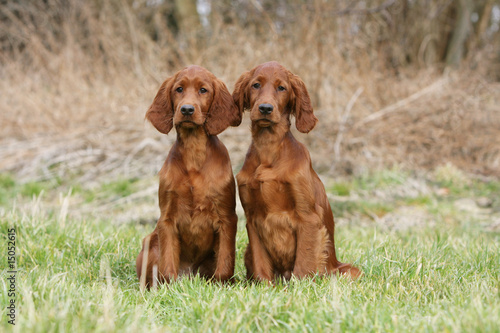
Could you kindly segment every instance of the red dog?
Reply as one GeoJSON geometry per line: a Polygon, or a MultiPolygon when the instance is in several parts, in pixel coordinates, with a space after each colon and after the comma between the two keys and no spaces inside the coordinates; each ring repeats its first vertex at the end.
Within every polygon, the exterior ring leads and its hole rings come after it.
{"type": "Polygon", "coordinates": [[[136,269],[142,287],[154,286],[156,275],[153,271],[157,266],[159,282],[175,280],[179,275],[198,272],[203,277],[224,281],[230,279],[234,275],[235,255],[235,238],[237,227],[237,216],[235,212],[235,184],[229,157],[227,150],[216,136],[229,126],[238,126],[241,121],[241,116],[225,85],[206,69],[198,66],[190,66],[180,71],[165,81],[161,86],[152,104],[146,114],[146,118],[161,132],[167,135],[174,125],[177,132],[177,138],[159,174],[159,203],[161,214],[154,231],[144,239],[142,249],[137,258],[136,269]]]}
{"type": "Polygon", "coordinates": [[[267,62],[243,74],[236,83],[233,98],[242,113],[244,109],[250,109],[252,141],[243,166],[237,177],[241,202],[246,213],[249,242],[245,255],[245,262],[248,278],[270,281],[278,277],[289,279],[292,274],[300,278],[314,274],[337,273],[344,273],[356,278],[361,272],[353,266],[339,262],[336,257],[334,242],[334,220],[324,187],[311,165],[311,159],[305,146],[296,140],[290,131],[290,114],[295,116],[297,129],[305,134],[314,128],[316,121],[307,89],[301,79],[276,62],[267,62]]]}

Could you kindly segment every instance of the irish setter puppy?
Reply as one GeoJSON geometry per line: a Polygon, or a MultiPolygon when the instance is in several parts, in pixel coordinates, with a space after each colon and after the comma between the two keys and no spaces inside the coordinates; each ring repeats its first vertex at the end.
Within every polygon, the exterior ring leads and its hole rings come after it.
{"type": "Polygon", "coordinates": [[[335,273],[348,274],[355,279],[362,272],[351,265],[339,262],[336,256],[334,244],[334,219],[324,187],[318,176],[312,168],[310,156],[305,146],[296,140],[290,131],[290,115],[295,116],[297,129],[304,133],[311,131],[317,122],[306,87],[301,79],[276,62],[266,62],[241,75],[235,86],[233,98],[242,113],[246,108],[250,110],[252,140],[243,166],[237,177],[240,197],[246,216],[249,241],[245,255],[247,277],[270,282],[277,278],[289,279],[293,275],[299,278],[316,274],[335,273]]]}
{"type": "Polygon", "coordinates": [[[143,247],[136,260],[136,270],[142,286],[150,287],[157,282],[171,281],[184,274],[197,273],[204,277],[224,281],[233,277],[235,261],[235,238],[237,227],[237,216],[235,212],[235,183],[227,149],[216,136],[229,126],[238,126],[241,121],[241,116],[226,86],[209,71],[199,66],[189,66],[164,81],[145,116],[158,131],[167,135],[174,125],[177,133],[177,138],[159,174],[159,204],[161,215],[153,232],[144,239],[143,247]]]}

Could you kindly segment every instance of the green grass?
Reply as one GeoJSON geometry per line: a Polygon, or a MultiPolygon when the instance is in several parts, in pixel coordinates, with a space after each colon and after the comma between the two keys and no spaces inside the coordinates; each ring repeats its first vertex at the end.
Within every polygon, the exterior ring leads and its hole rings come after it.
{"type": "Polygon", "coordinates": [[[15,186],[16,184],[14,178],[9,174],[0,174],[0,206],[3,206],[8,204],[9,203],[9,199],[11,199],[12,194],[12,190],[15,186]]]}
{"type": "Polygon", "coordinates": [[[356,178],[352,179],[353,187],[357,189],[363,189],[367,190],[382,189],[392,186],[399,185],[403,184],[405,180],[408,176],[408,173],[399,169],[396,167],[392,169],[386,169],[367,174],[362,175],[356,178]]]}
{"type": "Polygon", "coordinates": [[[414,197],[404,198],[404,199],[400,201],[406,205],[419,206],[424,206],[432,204],[433,200],[432,196],[426,195],[420,195],[416,197],[414,197]]]}
{"type": "MultiPolygon", "coordinates": [[[[106,219],[67,218],[62,224],[58,210],[34,199],[29,205],[0,209],[0,235],[4,248],[0,253],[0,262],[7,263],[6,238],[10,227],[16,228],[17,273],[16,290],[17,320],[14,328],[7,323],[6,305],[9,300],[5,264],[0,285],[1,318],[0,331],[29,332],[164,332],[268,331],[418,332],[500,332],[500,233],[487,231],[472,217],[456,214],[447,198],[439,198],[429,195],[384,204],[390,206],[403,204],[425,206],[436,219],[435,226],[422,226],[396,232],[372,226],[349,224],[336,228],[336,247],[341,260],[354,263],[364,271],[364,277],[353,282],[341,277],[312,278],[273,286],[246,282],[242,256],[247,240],[244,221],[240,221],[237,240],[236,283],[229,285],[206,282],[198,277],[186,278],[152,292],[141,293],[135,273],[135,260],[142,238],[154,228],[133,223],[117,225],[106,219]]],[[[491,196],[496,190],[495,186],[472,182],[464,190],[491,196]]],[[[373,182],[384,188],[383,181],[366,178],[363,185],[352,185],[351,192],[373,188],[373,182]]],[[[103,185],[109,195],[123,195],[128,192],[127,186],[103,185]]],[[[374,211],[390,209],[372,203],[357,202],[351,210],[369,207],[374,211]]],[[[8,192],[20,187],[14,180],[8,192]]],[[[356,178],[352,183],[361,184],[356,178]]]]}
{"type": "Polygon", "coordinates": [[[34,181],[20,182],[16,181],[13,175],[6,173],[0,173],[0,206],[6,207],[15,199],[19,197],[30,200],[35,196],[39,196],[43,192],[57,189],[60,184],[60,180],[55,178],[51,180],[39,181],[34,181]]]}
{"type": "Polygon", "coordinates": [[[356,213],[356,212],[367,217],[371,217],[375,216],[380,217],[390,212],[394,209],[394,204],[390,203],[382,202],[374,200],[364,200],[360,201],[352,201],[339,203],[333,202],[331,206],[335,217],[336,216],[341,217],[356,213]]]}
{"type": "Polygon", "coordinates": [[[352,188],[352,184],[351,184],[347,182],[335,182],[329,189],[329,191],[333,194],[340,196],[349,196],[351,192],[352,188]]]}
{"type": "Polygon", "coordinates": [[[102,184],[96,188],[86,188],[79,184],[71,184],[72,192],[82,197],[84,202],[88,203],[105,199],[115,199],[128,196],[141,189],[136,186],[138,179],[127,179],[121,178],[113,181],[106,182],[102,184]]]}

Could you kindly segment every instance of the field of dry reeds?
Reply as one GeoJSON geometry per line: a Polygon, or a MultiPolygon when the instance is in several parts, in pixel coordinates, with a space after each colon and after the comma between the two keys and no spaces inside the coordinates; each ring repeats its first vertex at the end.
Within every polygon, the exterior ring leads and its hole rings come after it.
{"type": "MultiPolygon", "coordinates": [[[[478,37],[472,32],[461,66],[445,68],[443,61],[447,41],[452,32],[454,13],[449,1],[292,1],[288,4],[262,1],[202,1],[201,28],[187,32],[178,24],[173,26],[172,3],[160,1],[67,1],[1,1],[0,19],[0,122],[0,171],[14,174],[21,179],[75,178],[82,182],[108,177],[138,177],[156,174],[176,134],[162,135],[144,121],[144,115],[163,79],[189,64],[200,64],[225,81],[230,90],[241,73],[264,61],[277,60],[303,79],[309,89],[319,124],[310,134],[298,136],[309,147],[317,172],[331,176],[355,174],[396,165],[409,170],[430,170],[448,162],[469,173],[500,177],[500,57],[498,21],[489,21],[486,30],[478,37]]],[[[227,130],[220,136],[230,152],[235,171],[240,167],[250,140],[247,117],[240,127],[227,130]]]]}

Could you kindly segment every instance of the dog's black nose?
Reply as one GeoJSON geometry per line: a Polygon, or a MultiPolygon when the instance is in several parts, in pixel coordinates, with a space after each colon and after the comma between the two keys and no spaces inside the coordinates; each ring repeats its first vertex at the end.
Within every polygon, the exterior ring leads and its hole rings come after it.
{"type": "Polygon", "coordinates": [[[267,104],[267,103],[265,104],[260,104],[259,106],[259,110],[261,114],[266,115],[271,114],[273,110],[273,106],[271,104],[267,104]]]}
{"type": "Polygon", "coordinates": [[[180,110],[182,114],[186,116],[191,115],[194,113],[195,109],[193,105],[185,104],[187,105],[182,105],[180,110]]]}

